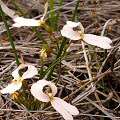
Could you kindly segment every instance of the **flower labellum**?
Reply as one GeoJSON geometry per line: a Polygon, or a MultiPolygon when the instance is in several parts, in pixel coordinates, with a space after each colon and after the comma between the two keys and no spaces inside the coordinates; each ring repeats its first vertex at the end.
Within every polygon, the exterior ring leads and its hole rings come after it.
{"type": "Polygon", "coordinates": [[[11,94],[18,90],[22,87],[22,81],[25,79],[30,78],[37,74],[38,73],[37,69],[33,66],[31,65],[21,64],[17,69],[12,72],[12,75],[14,78],[11,84],[10,84],[5,88],[0,91],[0,92],[4,94],[9,93],[11,94]],[[21,78],[19,75],[19,70],[23,68],[26,68],[24,67],[28,67],[28,69],[22,76],[21,78]]]}
{"type": "Polygon", "coordinates": [[[52,82],[44,80],[39,80],[38,82],[33,84],[31,87],[31,92],[34,97],[39,100],[43,102],[48,102],[50,101],[52,106],[55,107],[53,108],[57,110],[55,111],[57,111],[62,115],[65,120],[73,120],[72,114],[73,115],[78,115],[79,113],[79,112],[76,107],[64,101],[64,100],[57,97],[53,97],[55,96],[57,92],[57,88],[52,82]],[[46,86],[49,86],[50,87],[52,91],[50,92],[43,92],[43,88],[46,86]]]}
{"type": "Polygon", "coordinates": [[[83,39],[86,43],[100,47],[106,49],[110,49],[111,47],[112,40],[107,37],[99,36],[91,34],[84,34],[84,28],[80,22],[76,23],[74,22],[68,21],[67,20],[66,25],[64,25],[63,29],[61,31],[62,36],[64,36],[72,40],[78,40],[83,39]],[[76,27],[79,26],[80,28],[80,30],[78,31],[74,31],[73,28],[76,27]]]}

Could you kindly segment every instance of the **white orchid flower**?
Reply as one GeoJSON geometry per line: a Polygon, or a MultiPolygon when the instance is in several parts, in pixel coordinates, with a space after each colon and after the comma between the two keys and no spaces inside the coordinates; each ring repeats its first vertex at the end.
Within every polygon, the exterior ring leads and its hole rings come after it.
{"type": "Polygon", "coordinates": [[[57,88],[52,82],[44,80],[39,80],[38,82],[33,84],[31,87],[31,92],[34,97],[39,100],[43,102],[48,102],[50,101],[52,106],[62,115],[65,120],[73,120],[72,114],[73,115],[78,115],[79,113],[79,112],[75,106],[71,105],[63,100],[64,99],[57,98],[59,97],[53,97],[55,96],[57,92],[57,88]],[[52,91],[50,92],[43,92],[43,88],[46,86],[49,86],[50,87],[52,91]]]}
{"type": "Polygon", "coordinates": [[[46,2],[45,6],[45,10],[43,15],[40,20],[28,19],[21,17],[16,17],[14,20],[15,23],[12,25],[15,27],[28,26],[41,26],[41,24],[45,22],[44,20],[45,14],[46,16],[48,6],[48,2],[46,2]]]}
{"type": "Polygon", "coordinates": [[[72,40],[78,40],[83,39],[86,43],[100,47],[106,49],[110,49],[111,47],[112,40],[107,37],[99,36],[91,34],[84,34],[84,28],[80,22],[76,23],[74,22],[68,21],[67,20],[66,25],[64,25],[63,29],[61,31],[62,36],[64,36],[72,40]],[[76,31],[72,29],[75,27],[77,27],[78,26],[80,27],[80,31],[76,31]]]}
{"type": "Polygon", "coordinates": [[[5,88],[0,91],[0,92],[4,94],[9,93],[11,94],[18,90],[22,87],[22,80],[33,77],[35,75],[38,73],[37,69],[33,66],[31,65],[21,64],[17,69],[12,72],[12,75],[14,78],[11,84],[10,84],[5,88]],[[26,68],[24,67],[28,67],[28,69],[22,76],[21,78],[19,75],[19,70],[23,68],[26,68]]]}
{"type": "Polygon", "coordinates": [[[14,20],[15,23],[12,25],[15,27],[28,26],[40,26],[42,22],[41,20],[28,19],[21,17],[16,17],[14,20]]]}

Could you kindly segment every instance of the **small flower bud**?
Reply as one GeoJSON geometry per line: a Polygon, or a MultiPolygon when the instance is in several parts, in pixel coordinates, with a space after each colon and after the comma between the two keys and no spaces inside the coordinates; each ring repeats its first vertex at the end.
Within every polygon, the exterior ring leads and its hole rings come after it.
{"type": "Polygon", "coordinates": [[[20,96],[18,92],[14,92],[11,96],[12,96],[12,98],[15,102],[19,102],[19,100],[20,96]]]}
{"type": "Polygon", "coordinates": [[[109,31],[112,31],[113,27],[111,24],[108,28],[109,31]]]}
{"type": "Polygon", "coordinates": [[[39,52],[38,53],[42,58],[44,57],[48,57],[47,56],[46,50],[43,49],[39,52]]]}
{"type": "Polygon", "coordinates": [[[46,50],[47,56],[49,56],[51,52],[52,51],[50,46],[47,45],[47,49],[46,50]]]}
{"type": "Polygon", "coordinates": [[[39,53],[39,54],[41,57],[45,57],[50,56],[51,51],[51,47],[47,45],[44,45],[42,49],[39,53]]]}
{"type": "Polygon", "coordinates": [[[42,27],[47,31],[45,32],[51,33],[52,33],[52,32],[51,28],[47,25],[46,24],[42,24],[42,27]]]}
{"type": "Polygon", "coordinates": [[[82,2],[82,5],[84,5],[84,2],[82,2]]]}
{"type": "Polygon", "coordinates": [[[22,86],[24,89],[28,89],[28,84],[29,83],[25,82],[25,80],[22,81],[22,86]]]}

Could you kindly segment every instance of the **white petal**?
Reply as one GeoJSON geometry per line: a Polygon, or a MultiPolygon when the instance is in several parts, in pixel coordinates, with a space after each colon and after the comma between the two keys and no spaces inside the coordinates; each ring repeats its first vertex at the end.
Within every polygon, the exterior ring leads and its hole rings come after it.
{"type": "Polygon", "coordinates": [[[54,83],[53,83],[50,81],[43,80],[39,80],[38,82],[40,85],[41,83],[43,87],[47,85],[51,88],[52,92],[52,95],[55,96],[57,92],[57,88],[54,83]]]}
{"type": "Polygon", "coordinates": [[[18,73],[20,69],[27,67],[28,67],[28,70],[23,74],[21,78],[23,79],[21,80],[28,78],[30,78],[37,74],[38,72],[36,68],[34,66],[25,64],[21,64],[17,69],[12,72],[12,77],[13,75],[14,79],[20,78],[19,73],[18,73]]]}
{"type": "Polygon", "coordinates": [[[14,23],[15,22],[18,24],[14,24],[12,25],[17,27],[18,25],[19,27],[24,26],[40,26],[39,21],[37,20],[32,19],[28,19],[20,17],[18,17],[14,19],[14,23]]]}
{"type": "Polygon", "coordinates": [[[68,26],[73,28],[79,26],[82,32],[83,34],[84,32],[84,27],[83,26],[80,22],[76,23],[71,21],[68,21],[66,22],[68,26]]]}
{"type": "MultiPolygon", "coordinates": [[[[24,79],[33,77],[33,76],[38,74],[38,73],[37,69],[33,66],[31,65],[27,65],[28,69],[22,76],[21,79],[22,77],[22,81],[24,79]]],[[[23,65],[24,67],[23,68],[27,66],[23,65]]]]}
{"type": "Polygon", "coordinates": [[[52,102],[51,100],[51,103],[54,108],[55,109],[62,115],[65,120],[73,120],[72,114],[73,115],[78,115],[79,113],[79,112],[76,107],[73,106],[69,104],[63,100],[59,98],[55,97],[54,98],[52,102]]]}
{"type": "Polygon", "coordinates": [[[31,87],[31,92],[34,97],[39,100],[43,102],[49,102],[50,100],[49,96],[47,95],[43,92],[43,88],[44,86],[43,85],[38,83],[34,83],[31,87]]]}
{"type": "Polygon", "coordinates": [[[77,27],[80,23],[81,22],[76,23],[71,21],[68,21],[66,22],[69,27],[77,27]]]}
{"type": "Polygon", "coordinates": [[[77,40],[81,39],[81,37],[79,33],[73,30],[73,28],[68,26],[69,25],[64,25],[63,29],[61,31],[62,36],[64,36],[71,39],[72,40],[77,40]]]}
{"type": "Polygon", "coordinates": [[[82,32],[83,34],[84,32],[84,28],[82,24],[80,23],[79,22],[79,26],[82,32]]]}
{"type": "Polygon", "coordinates": [[[13,75],[14,79],[20,78],[19,73],[18,73],[20,69],[27,67],[29,65],[23,64],[21,64],[17,69],[12,72],[12,77],[13,75]]]}
{"type": "Polygon", "coordinates": [[[31,92],[34,97],[41,101],[45,102],[49,102],[50,100],[49,96],[44,93],[43,90],[44,86],[48,85],[48,87],[49,85],[52,90],[52,95],[54,96],[57,92],[57,88],[52,82],[44,80],[40,80],[36,83],[34,83],[31,87],[31,92]]]}
{"type": "Polygon", "coordinates": [[[54,97],[54,99],[60,106],[64,106],[62,107],[72,115],[78,115],[79,113],[78,109],[74,106],[68,103],[62,99],[57,97],[54,97]]]}
{"type": "Polygon", "coordinates": [[[18,71],[18,68],[12,72],[12,77],[13,75],[14,79],[20,78],[18,71]]]}
{"type": "Polygon", "coordinates": [[[112,42],[109,38],[101,36],[98,36],[90,34],[84,34],[84,39],[83,40],[88,43],[92,45],[93,45],[106,49],[110,49],[111,47],[110,43],[112,42]]]}
{"type": "Polygon", "coordinates": [[[8,93],[12,94],[13,93],[21,88],[22,84],[23,83],[18,83],[16,84],[12,83],[5,88],[1,90],[1,93],[5,94],[8,93]]]}
{"type": "Polygon", "coordinates": [[[19,23],[18,23],[14,23],[13,26],[16,27],[20,27],[24,25],[19,23]]]}

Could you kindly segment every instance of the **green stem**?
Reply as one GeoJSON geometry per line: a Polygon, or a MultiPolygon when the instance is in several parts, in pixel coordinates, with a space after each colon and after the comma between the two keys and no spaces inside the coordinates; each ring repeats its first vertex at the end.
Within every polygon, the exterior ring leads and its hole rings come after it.
{"type": "MultiPolygon", "coordinates": [[[[60,47],[57,55],[55,60],[57,60],[61,55],[66,42],[66,38],[64,37],[63,39],[60,47]]],[[[74,21],[77,10],[79,2],[79,0],[78,0],[74,11],[73,14],[71,21],[74,21]]],[[[50,70],[50,71],[46,79],[46,80],[50,80],[51,77],[55,66],[50,70]]]]}
{"type": "Polygon", "coordinates": [[[40,73],[39,79],[41,79],[41,77],[43,74],[43,59],[40,55],[41,64],[40,73]]]}
{"type": "MultiPolygon", "coordinates": [[[[51,12],[50,15],[51,15],[50,24],[51,29],[54,31],[54,12],[51,12]]],[[[53,5],[54,7],[53,3],[53,0],[49,0],[50,6],[50,11],[53,10],[53,5]]]]}
{"type": "Polygon", "coordinates": [[[79,4],[80,0],[78,0],[73,14],[71,22],[72,21],[74,21],[75,17],[79,4]]]}
{"type": "Polygon", "coordinates": [[[11,76],[4,78],[0,80],[0,82],[6,80],[10,78],[12,78],[12,76],[11,76]]]}
{"type": "MultiPolygon", "coordinates": [[[[14,54],[17,66],[21,65],[19,63],[19,62],[17,54],[13,41],[13,39],[12,39],[10,31],[5,17],[1,7],[1,4],[0,6],[0,13],[2,17],[4,23],[7,30],[7,32],[11,46],[14,54]]],[[[22,75],[21,71],[19,72],[20,76],[22,75]]]]}
{"type": "MultiPolygon", "coordinates": [[[[57,28],[57,24],[60,11],[60,10],[61,9],[57,10],[55,21],[55,31],[57,28]]],[[[64,0],[60,0],[59,7],[61,6],[64,0]]]]}

